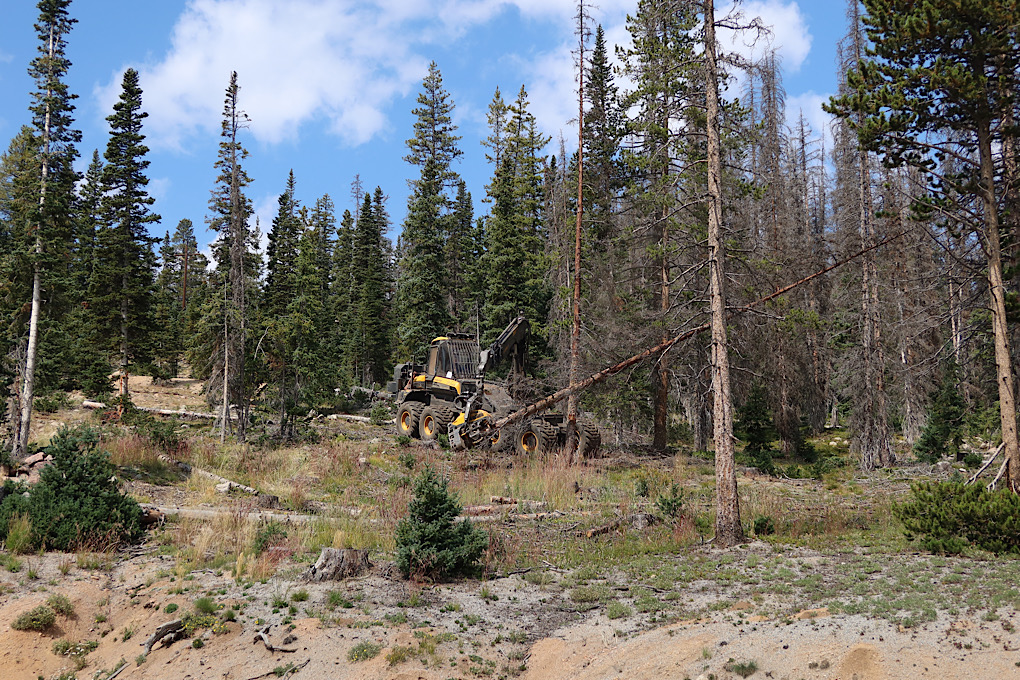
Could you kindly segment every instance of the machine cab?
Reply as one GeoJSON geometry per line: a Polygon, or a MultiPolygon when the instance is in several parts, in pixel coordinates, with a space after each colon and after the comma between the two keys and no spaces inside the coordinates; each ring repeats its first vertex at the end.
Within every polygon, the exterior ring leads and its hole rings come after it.
{"type": "Polygon", "coordinates": [[[450,391],[449,397],[452,398],[462,393],[467,386],[463,384],[464,380],[473,380],[476,376],[479,354],[479,344],[469,336],[445,336],[434,339],[430,346],[424,378],[433,389],[450,391]]]}

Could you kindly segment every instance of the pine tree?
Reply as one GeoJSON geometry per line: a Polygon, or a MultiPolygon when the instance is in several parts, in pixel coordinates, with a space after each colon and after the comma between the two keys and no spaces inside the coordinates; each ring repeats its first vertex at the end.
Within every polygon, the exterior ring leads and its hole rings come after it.
{"type": "Polygon", "coordinates": [[[0,397],[4,402],[6,434],[13,440],[21,416],[20,393],[13,381],[23,370],[25,345],[22,340],[28,320],[23,302],[31,296],[33,269],[29,260],[30,248],[21,247],[31,243],[30,232],[38,201],[38,142],[32,127],[25,125],[12,140],[0,159],[0,315],[0,397]]]}
{"type": "Polygon", "coordinates": [[[547,333],[546,324],[551,293],[545,282],[544,176],[546,159],[540,154],[550,139],[538,132],[536,120],[528,109],[528,95],[523,85],[517,98],[508,109],[510,115],[504,132],[493,131],[493,135],[504,134],[505,145],[500,164],[493,179],[489,195],[494,204],[486,228],[486,251],[483,261],[486,277],[485,299],[482,311],[482,332],[486,342],[491,341],[517,314],[524,314],[529,320],[535,333],[532,350],[540,357],[545,351],[542,340],[547,333]]]}
{"type": "Polygon", "coordinates": [[[96,240],[97,234],[102,223],[101,201],[103,190],[102,180],[104,165],[98,150],[94,150],[92,159],[84,177],[76,204],[74,248],[69,266],[73,288],[68,292],[74,302],[80,302],[86,298],[94,269],[96,240]]]}
{"type": "Polygon", "coordinates": [[[293,421],[299,396],[293,356],[302,338],[302,326],[305,320],[301,309],[292,307],[300,291],[297,264],[303,228],[299,205],[295,197],[295,178],[292,170],[288,177],[285,191],[278,197],[278,210],[269,233],[267,251],[267,275],[262,295],[263,304],[262,308],[265,325],[268,350],[270,380],[275,387],[279,420],[277,436],[284,439],[293,436],[293,421]]]}
{"type": "Polygon", "coordinates": [[[274,219],[268,236],[267,255],[267,275],[263,292],[263,309],[267,318],[282,314],[296,293],[295,267],[302,228],[301,220],[298,213],[300,207],[295,197],[296,183],[292,169],[288,177],[285,191],[278,197],[278,211],[274,219]]]}
{"type": "Polygon", "coordinates": [[[421,177],[408,201],[408,210],[401,239],[403,248],[397,291],[396,307],[399,320],[397,327],[397,351],[400,356],[424,356],[430,342],[433,338],[444,334],[451,324],[451,317],[447,310],[449,279],[443,244],[445,240],[441,227],[443,219],[440,168],[435,160],[429,158],[424,167],[421,177]]]}
{"type": "Polygon", "coordinates": [[[334,324],[331,334],[331,353],[335,358],[335,364],[339,373],[337,386],[345,394],[356,374],[355,335],[356,306],[359,297],[355,282],[356,238],[354,217],[349,210],[345,210],[337,228],[337,236],[333,251],[332,278],[330,284],[330,316],[334,324]]]}
{"type": "Polygon", "coordinates": [[[151,245],[156,241],[147,233],[147,225],[161,219],[148,208],[155,202],[146,192],[148,180],[144,173],[150,162],[144,158],[149,149],[143,144],[142,122],[148,114],[142,111],[142,92],[138,83],[138,72],[128,68],[123,77],[121,96],[109,118],[111,132],[104,158],[108,161],[103,170],[102,226],[97,234],[95,270],[91,282],[92,303],[106,342],[117,350],[122,379],[121,394],[127,395],[127,375],[132,366],[149,362],[152,356],[151,337],[154,327],[152,301],[156,261],[151,245]]]}
{"type": "Polygon", "coordinates": [[[456,270],[451,268],[461,257],[456,250],[464,244],[453,232],[461,225],[454,210],[464,210],[448,193],[448,189],[464,184],[451,165],[462,153],[457,144],[460,139],[451,118],[454,104],[442,86],[442,77],[434,61],[423,81],[415,114],[414,137],[406,141],[410,152],[403,160],[421,168],[420,178],[409,182],[413,190],[408,199],[408,211],[400,239],[401,251],[398,263],[396,314],[399,319],[397,330],[397,351],[400,356],[421,355],[432,338],[445,333],[454,318],[458,297],[456,270]]]}
{"type": "MultiPolygon", "coordinates": [[[[452,164],[462,153],[457,144],[461,137],[455,134],[457,126],[452,123],[451,114],[455,105],[442,85],[442,76],[436,63],[432,61],[422,84],[422,90],[417,99],[418,107],[411,111],[417,117],[414,126],[414,137],[406,141],[410,153],[404,157],[404,161],[424,169],[430,160],[434,163],[441,191],[445,187],[455,185],[458,178],[451,168],[452,164]]],[[[412,189],[416,187],[418,181],[408,181],[412,189]]]]}
{"type": "MultiPolygon", "coordinates": [[[[677,187],[683,185],[692,196],[697,194],[689,189],[692,183],[698,183],[698,193],[704,193],[699,178],[692,178],[684,156],[693,145],[688,138],[690,127],[701,115],[696,112],[698,83],[704,78],[694,71],[697,63],[694,37],[695,15],[692,6],[682,0],[663,2],[640,0],[635,16],[627,18],[633,46],[624,53],[625,73],[635,84],[624,99],[621,108],[634,111],[626,129],[632,140],[622,155],[629,174],[628,198],[636,214],[635,233],[643,236],[644,248],[650,256],[642,278],[650,284],[640,293],[650,303],[646,314],[665,340],[671,335],[665,323],[673,308],[672,274],[683,228],[677,209],[677,187]]],[[[667,444],[670,363],[668,355],[662,355],[652,369],[653,447],[661,451],[667,444]]]]}
{"type": "Polygon", "coordinates": [[[387,294],[389,290],[387,272],[386,247],[383,234],[390,223],[381,186],[377,187],[373,195],[365,194],[354,235],[354,299],[352,303],[352,332],[347,343],[354,374],[361,384],[384,382],[388,377],[389,359],[392,343],[387,294]]]}
{"type": "Polygon", "coordinates": [[[479,264],[479,255],[476,251],[472,199],[463,180],[459,180],[452,210],[446,221],[447,227],[445,237],[445,261],[448,299],[447,305],[454,324],[459,328],[465,327],[470,317],[474,312],[477,289],[472,287],[472,281],[479,264]]]}
{"type": "MultiPolygon", "coordinates": [[[[24,367],[21,374],[20,413],[14,432],[13,455],[16,460],[26,454],[33,403],[35,374],[39,345],[39,326],[43,305],[42,292],[45,278],[61,267],[61,254],[65,252],[72,232],[71,217],[74,200],[74,185],[78,176],[72,165],[78,153],[74,145],[82,136],[72,126],[73,100],[77,97],[69,92],[64,79],[71,64],[65,53],[65,37],[75,22],[68,14],[69,0],[41,0],[38,5],[40,16],[35,27],[39,41],[39,55],[30,63],[29,74],[36,82],[30,109],[39,148],[39,164],[36,208],[31,220],[30,241],[13,244],[25,253],[32,270],[31,307],[24,367]]],[[[55,287],[57,283],[50,281],[48,285],[55,287]]]]}
{"type": "Polygon", "coordinates": [[[950,361],[944,372],[941,384],[933,397],[927,421],[918,440],[913,448],[919,459],[932,463],[938,462],[947,453],[956,457],[958,461],[964,459],[961,450],[965,423],[966,407],[960,392],[959,371],[955,362],[950,361]]]}
{"type": "Polygon", "coordinates": [[[206,392],[211,404],[219,404],[221,439],[231,426],[230,402],[240,406],[237,435],[241,441],[245,439],[251,386],[246,377],[246,367],[250,360],[248,338],[252,294],[257,291],[257,262],[253,253],[259,238],[250,228],[248,222],[252,212],[251,202],[243,192],[251,181],[241,164],[248,154],[239,139],[241,130],[247,126],[248,116],[239,107],[239,86],[236,72],[232,72],[226,92],[221,127],[221,141],[215,167],[218,172],[217,185],[211,192],[208,226],[219,234],[214,250],[219,291],[209,294],[199,331],[202,341],[201,348],[193,355],[208,379],[206,392]]]}

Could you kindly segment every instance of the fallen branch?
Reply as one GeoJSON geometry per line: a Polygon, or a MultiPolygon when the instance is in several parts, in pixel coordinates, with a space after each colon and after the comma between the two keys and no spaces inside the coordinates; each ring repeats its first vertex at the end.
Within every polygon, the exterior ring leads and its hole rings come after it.
{"type": "Polygon", "coordinates": [[[104,680],[112,680],[118,676],[122,671],[128,667],[128,663],[124,662],[111,674],[104,680]]]}
{"type": "Polygon", "coordinates": [[[536,508],[542,508],[546,506],[546,503],[541,501],[523,500],[510,497],[492,496],[490,498],[490,503],[494,505],[521,505],[536,508]]]}
{"type": "MultiPolygon", "coordinates": [[[[268,634],[272,624],[266,626],[262,629],[256,632],[253,642],[254,645],[261,641],[267,650],[274,653],[278,652],[287,653],[293,653],[298,650],[295,648],[290,648],[278,647],[274,645],[269,641],[268,634]]],[[[264,676],[256,676],[260,678],[264,676]]]]}
{"type": "Polygon", "coordinates": [[[298,665],[290,667],[290,668],[283,672],[283,676],[280,676],[276,669],[267,672],[250,678],[247,680],[258,680],[267,677],[276,675],[276,676],[284,678],[306,666],[310,663],[310,658],[304,662],[298,665]]]}
{"type": "Polygon", "coordinates": [[[605,525],[579,532],[576,535],[587,538],[603,535],[615,530],[626,524],[630,524],[636,529],[643,529],[658,522],[659,518],[654,515],[646,513],[636,513],[618,519],[605,525]]]}
{"type": "Polygon", "coordinates": [[[993,479],[987,486],[987,490],[991,491],[995,489],[997,483],[1006,471],[1008,467],[1009,459],[1005,458],[996,475],[993,479]]]}
{"type": "MultiPolygon", "coordinates": [[[[182,634],[184,625],[182,619],[177,619],[160,625],[148,639],[143,643],[144,649],[144,654],[148,655],[155,644],[162,639],[170,635],[173,635],[171,642],[175,640],[182,634]]],[[[164,643],[165,646],[170,643],[164,643]]]]}
{"type": "MultiPolygon", "coordinates": [[[[373,420],[369,417],[346,414],[331,414],[325,417],[328,420],[340,419],[357,422],[368,423],[372,424],[373,420]]],[[[392,424],[396,421],[392,419],[381,421],[381,424],[392,424]]]]}
{"type": "Polygon", "coordinates": [[[990,458],[967,480],[965,484],[970,484],[974,482],[984,470],[986,470],[1004,449],[1005,442],[1001,443],[990,458]]]}

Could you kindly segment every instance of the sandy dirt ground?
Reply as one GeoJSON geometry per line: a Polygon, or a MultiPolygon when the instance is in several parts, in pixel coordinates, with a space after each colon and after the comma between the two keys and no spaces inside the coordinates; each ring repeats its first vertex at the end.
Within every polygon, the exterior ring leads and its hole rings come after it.
{"type": "Polygon", "coordinates": [[[977,615],[936,621],[909,629],[857,616],[830,616],[824,609],[808,610],[784,621],[726,616],[641,630],[598,613],[573,612],[565,592],[541,589],[515,576],[482,583],[467,581],[415,592],[405,581],[388,578],[378,564],[370,575],[343,583],[308,583],[293,571],[264,583],[237,583],[226,574],[203,570],[183,579],[175,577],[174,561],[170,556],[140,555],[115,563],[109,571],[77,568],[76,555],[50,554],[23,558],[21,571],[0,575],[0,679],[35,680],[75,671],[72,661],[53,652],[55,640],[96,640],[99,644],[75,675],[83,680],[127,662],[118,678],[247,679],[276,677],[292,664],[302,666],[290,677],[393,680],[519,677],[524,680],[738,678],[737,665],[754,661],[757,670],[748,677],[781,680],[859,680],[1020,678],[1020,635],[1001,621],[986,621],[977,615]],[[209,593],[222,604],[241,603],[240,616],[221,633],[199,631],[200,649],[190,639],[157,646],[143,658],[143,643],[157,627],[191,608],[196,597],[209,593]],[[68,595],[76,612],[46,633],[14,631],[10,625],[14,618],[57,593],[68,595]],[[308,612],[322,612],[328,591],[340,588],[356,602],[355,608],[332,610],[325,623],[308,612]],[[352,647],[367,641],[381,646],[381,652],[373,659],[352,663],[347,656],[352,647]],[[397,647],[420,651],[423,637],[438,642],[431,653],[412,653],[409,659],[392,664],[387,658],[397,647]],[[310,594],[290,621],[286,606],[274,612],[273,599],[294,603],[292,594],[302,588],[310,594]],[[266,624],[274,624],[269,635],[274,644],[294,649],[291,653],[269,652],[253,635],[266,624]],[[402,604],[416,592],[422,603],[412,608],[402,604]],[[178,604],[178,612],[165,611],[170,604],[178,604]]]}

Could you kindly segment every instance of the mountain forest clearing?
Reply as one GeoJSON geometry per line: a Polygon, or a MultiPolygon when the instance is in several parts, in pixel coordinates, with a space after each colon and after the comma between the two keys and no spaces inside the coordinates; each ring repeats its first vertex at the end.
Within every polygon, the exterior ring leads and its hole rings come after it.
{"type": "MultiPolygon", "coordinates": [[[[571,465],[559,451],[530,456],[426,447],[393,434],[393,426],[322,418],[309,425],[304,442],[284,447],[218,444],[207,424],[175,425],[179,438],[169,452],[153,442],[151,425],[100,424],[103,415],[73,407],[42,417],[33,439],[44,440],[60,423],[91,422],[100,427],[124,491],[166,515],[136,546],[82,545],[69,552],[19,553],[9,548],[1,553],[0,662],[5,678],[68,677],[221,677],[396,678],[745,677],[806,678],[923,678],[1012,677],[1020,660],[1018,561],[973,549],[958,557],[919,553],[890,509],[914,481],[954,473],[921,462],[865,474],[848,460],[846,432],[834,429],[813,443],[819,457],[811,467],[797,460],[775,462],[803,478],[771,477],[741,466],[738,486],[748,542],[727,551],[711,547],[714,474],[709,454],[686,449],[666,456],[611,447],[601,457],[571,465]],[[487,533],[488,543],[476,577],[436,582],[402,578],[393,566],[395,524],[406,515],[415,477],[426,464],[448,477],[468,519],[487,533]],[[341,580],[313,581],[308,572],[323,548],[367,549],[370,569],[341,580]],[[15,619],[63,595],[72,611],[41,632],[12,629],[15,619]],[[187,638],[158,640],[146,655],[144,645],[162,624],[188,620],[187,638]],[[198,468],[259,490],[259,496],[217,490],[217,480],[193,472],[198,468]],[[172,460],[192,465],[188,476],[172,460]]],[[[130,385],[137,403],[160,408],[200,409],[197,383],[183,379],[159,388],[136,376],[130,385]]]]}
{"type": "Polygon", "coordinates": [[[810,92],[821,130],[786,106],[780,42],[801,17],[799,3],[636,0],[606,32],[585,0],[550,3],[544,24],[576,21],[540,71],[573,75],[530,96],[515,58],[508,98],[496,83],[487,109],[475,86],[493,73],[458,48],[506,40],[533,51],[530,2],[405,4],[415,40],[394,52],[389,17],[352,42],[377,48],[398,80],[349,67],[350,15],[316,10],[350,5],[388,16],[391,2],[159,2],[173,24],[144,2],[116,22],[158,23],[197,72],[190,97],[166,89],[189,80],[119,50],[148,39],[110,40],[105,3],[40,0],[22,80],[7,79],[13,43],[0,23],[0,126],[11,138],[0,164],[0,679],[145,678],[535,678],[834,679],[1020,677],[1020,445],[1016,409],[1020,267],[1020,12],[1018,0],[848,0],[832,86],[810,92]],[[277,152],[337,138],[359,147],[398,131],[364,96],[409,107],[399,173],[376,173],[405,188],[406,211],[345,163],[379,161],[377,147],[291,170],[277,152]],[[116,76],[82,107],[70,55],[116,76]],[[309,100],[306,80],[329,90],[274,135],[266,93],[281,107],[309,100]],[[192,50],[181,32],[208,26],[210,13],[245,31],[242,50],[212,31],[192,50]],[[292,32],[283,40],[251,39],[252,18],[267,10],[292,32]],[[540,118],[564,100],[577,112],[570,141],[540,118]],[[296,58],[311,28],[344,59],[296,58]],[[457,59],[459,111],[429,50],[457,59]],[[165,171],[168,156],[206,158],[207,178],[165,171]],[[334,97],[340,71],[358,83],[354,97],[334,97]],[[520,36],[478,33],[519,18],[520,36]],[[247,61],[249,46],[268,46],[272,64],[247,61]],[[278,184],[269,193],[248,174],[256,167],[278,184]],[[7,106],[21,92],[25,106],[12,128],[7,106]],[[104,139],[87,164],[83,140],[104,139]],[[298,196],[310,174],[317,197],[298,196]],[[373,124],[347,140],[363,115],[373,124]]]}

